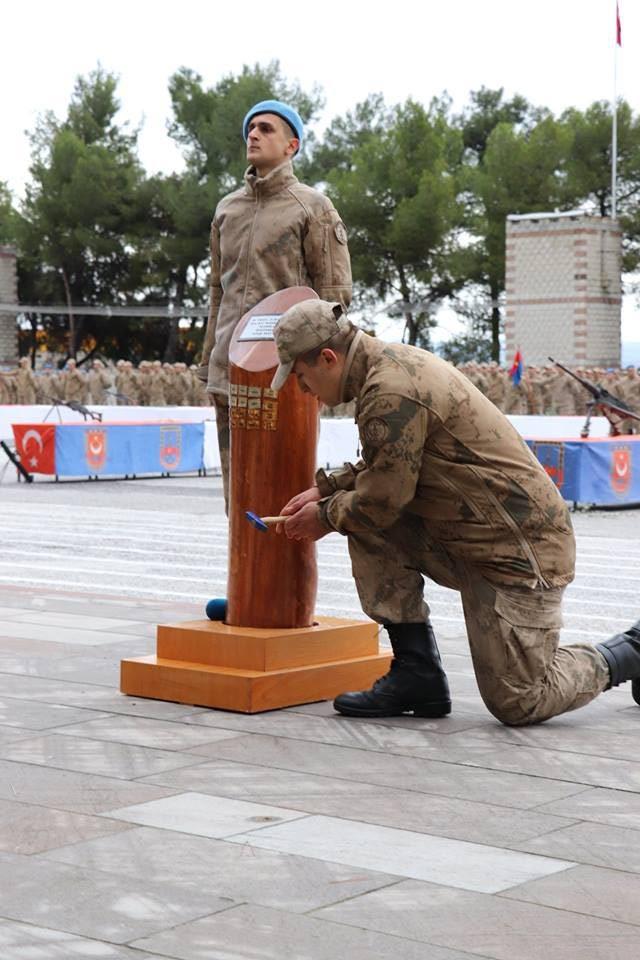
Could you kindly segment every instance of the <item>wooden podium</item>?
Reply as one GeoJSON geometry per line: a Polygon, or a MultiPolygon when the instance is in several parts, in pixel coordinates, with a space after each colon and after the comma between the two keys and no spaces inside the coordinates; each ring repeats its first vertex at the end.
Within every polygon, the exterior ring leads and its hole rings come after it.
{"type": "Polygon", "coordinates": [[[231,440],[228,603],[225,622],[205,620],[157,626],[157,655],[121,661],[121,692],[131,695],[251,713],[331,698],[341,692],[366,688],[389,668],[389,656],[379,653],[377,623],[314,616],[317,581],[316,550],[313,542],[288,540],[282,533],[257,531],[244,517],[247,510],[275,516],[290,498],[313,485],[319,420],[316,399],[300,391],[293,376],[277,394],[269,387],[278,362],[272,330],[279,316],[297,302],[318,297],[310,288],[294,287],[269,296],[240,319],[230,344],[230,424],[231,440]]]}

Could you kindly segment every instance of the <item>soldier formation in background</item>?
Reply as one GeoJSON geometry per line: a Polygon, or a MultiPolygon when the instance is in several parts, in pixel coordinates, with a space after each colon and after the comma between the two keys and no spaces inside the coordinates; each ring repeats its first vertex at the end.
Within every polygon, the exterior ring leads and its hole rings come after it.
{"type": "MultiPolygon", "coordinates": [[[[142,361],[136,368],[131,361],[120,359],[115,366],[107,366],[97,358],[87,373],[72,360],[68,361],[64,370],[44,369],[34,374],[27,357],[22,357],[16,370],[0,374],[0,404],[45,404],[57,400],[102,405],[178,406],[210,406],[210,401],[205,386],[196,374],[197,365],[188,366],[184,363],[163,363],[159,361],[142,361]]],[[[527,366],[519,384],[514,385],[506,368],[494,363],[469,362],[458,367],[503,413],[511,414],[584,415],[589,396],[580,384],[553,366],[527,366]]],[[[640,373],[634,366],[625,369],[575,368],[577,374],[603,387],[635,411],[640,413],[640,373]]],[[[623,432],[638,432],[638,422],[627,421],[623,432]]],[[[352,416],[348,405],[335,413],[352,416]]]]}
{"type": "MultiPolygon", "coordinates": [[[[505,414],[553,415],[585,415],[590,396],[581,384],[554,366],[527,366],[519,384],[514,384],[507,370],[495,363],[471,363],[460,365],[460,370],[505,414]]],[[[633,366],[621,369],[613,369],[573,367],[574,372],[579,376],[601,386],[636,412],[640,412],[640,372],[633,366]]],[[[624,433],[638,432],[638,423],[628,419],[621,428],[624,433]]]]}
{"type": "Polygon", "coordinates": [[[16,370],[0,373],[0,404],[42,404],[73,401],[85,405],[185,406],[210,406],[210,400],[205,387],[196,375],[197,365],[188,366],[184,363],[169,363],[142,361],[136,368],[131,361],[121,359],[112,367],[95,358],[87,372],[72,359],[68,360],[63,370],[46,367],[34,373],[27,357],[22,357],[16,370]]]}

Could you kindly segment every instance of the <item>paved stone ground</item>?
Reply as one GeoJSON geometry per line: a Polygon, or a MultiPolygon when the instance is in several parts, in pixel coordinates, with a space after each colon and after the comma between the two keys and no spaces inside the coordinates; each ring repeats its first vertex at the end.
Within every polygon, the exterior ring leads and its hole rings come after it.
{"type": "MultiPolygon", "coordinates": [[[[452,717],[437,721],[396,718],[378,722],[341,719],[324,702],[251,717],[121,696],[117,691],[119,659],[152,652],[155,623],[201,616],[203,600],[224,593],[226,574],[225,524],[218,480],[187,478],[120,483],[3,485],[0,490],[0,952],[2,960],[126,960],[173,957],[182,960],[532,960],[637,960],[640,917],[640,711],[624,686],[580,711],[528,730],[503,728],[486,712],[476,691],[457,596],[436,586],[428,594],[455,700],[452,717]]],[[[567,593],[565,638],[596,641],[638,618],[640,511],[577,514],[579,574],[567,593]]],[[[344,540],[336,536],[321,541],[318,613],[359,616],[344,540]]]]}

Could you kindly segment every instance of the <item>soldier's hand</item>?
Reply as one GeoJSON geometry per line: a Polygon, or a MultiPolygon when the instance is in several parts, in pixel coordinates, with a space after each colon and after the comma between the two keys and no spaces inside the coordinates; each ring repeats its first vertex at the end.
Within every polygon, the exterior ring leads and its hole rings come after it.
{"type": "Polygon", "coordinates": [[[315,502],[307,502],[304,506],[292,515],[284,524],[284,532],[289,539],[298,540],[308,540],[317,541],[331,532],[320,520],[319,510],[315,502]]]}
{"type": "Polygon", "coordinates": [[[196,372],[196,375],[201,382],[207,384],[208,380],[208,364],[200,364],[196,372]]]}
{"type": "Polygon", "coordinates": [[[280,515],[290,516],[297,512],[308,503],[313,502],[318,502],[321,498],[320,492],[317,486],[314,486],[293,497],[280,511],[280,515]]]}

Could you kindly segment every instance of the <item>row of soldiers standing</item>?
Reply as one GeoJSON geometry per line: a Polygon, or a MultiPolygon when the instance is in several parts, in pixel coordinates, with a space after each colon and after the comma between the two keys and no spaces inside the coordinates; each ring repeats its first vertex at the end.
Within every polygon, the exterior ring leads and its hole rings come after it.
{"type": "Polygon", "coordinates": [[[31,404],[44,404],[58,401],[102,405],[183,406],[208,406],[210,402],[205,386],[196,374],[197,365],[189,367],[184,363],[169,364],[158,361],[143,361],[135,368],[131,361],[121,359],[111,369],[98,359],[94,360],[88,373],[81,370],[74,359],[68,360],[63,371],[44,370],[35,374],[27,357],[22,357],[16,370],[0,375],[0,403],[31,404]]]}
{"type": "MultiPolygon", "coordinates": [[[[34,374],[27,357],[22,357],[16,371],[0,375],[0,403],[35,404],[55,401],[73,401],[85,404],[127,404],[147,406],[208,406],[210,402],[205,386],[196,374],[197,364],[190,367],[183,363],[170,364],[159,361],[142,361],[136,368],[131,361],[121,359],[110,369],[99,359],[94,360],[88,373],[84,373],[73,359],[69,360],[62,371],[46,370],[34,374]]],[[[553,366],[530,366],[526,368],[519,384],[514,384],[507,370],[496,363],[469,362],[458,367],[499,409],[508,414],[532,414],[583,415],[590,396],[583,386],[571,377],[553,366]]],[[[579,376],[601,386],[623,401],[634,411],[640,413],[640,373],[633,367],[621,370],[605,370],[601,368],[575,369],[579,376]]]]}
{"type": "MultiPolygon", "coordinates": [[[[483,363],[469,362],[458,367],[504,414],[519,414],[583,415],[591,395],[578,381],[554,366],[527,366],[518,385],[514,384],[507,369],[495,363],[483,363]]],[[[583,379],[600,386],[625,403],[635,412],[640,414],[640,374],[634,366],[625,369],[575,368],[574,372],[583,379]]]]}

